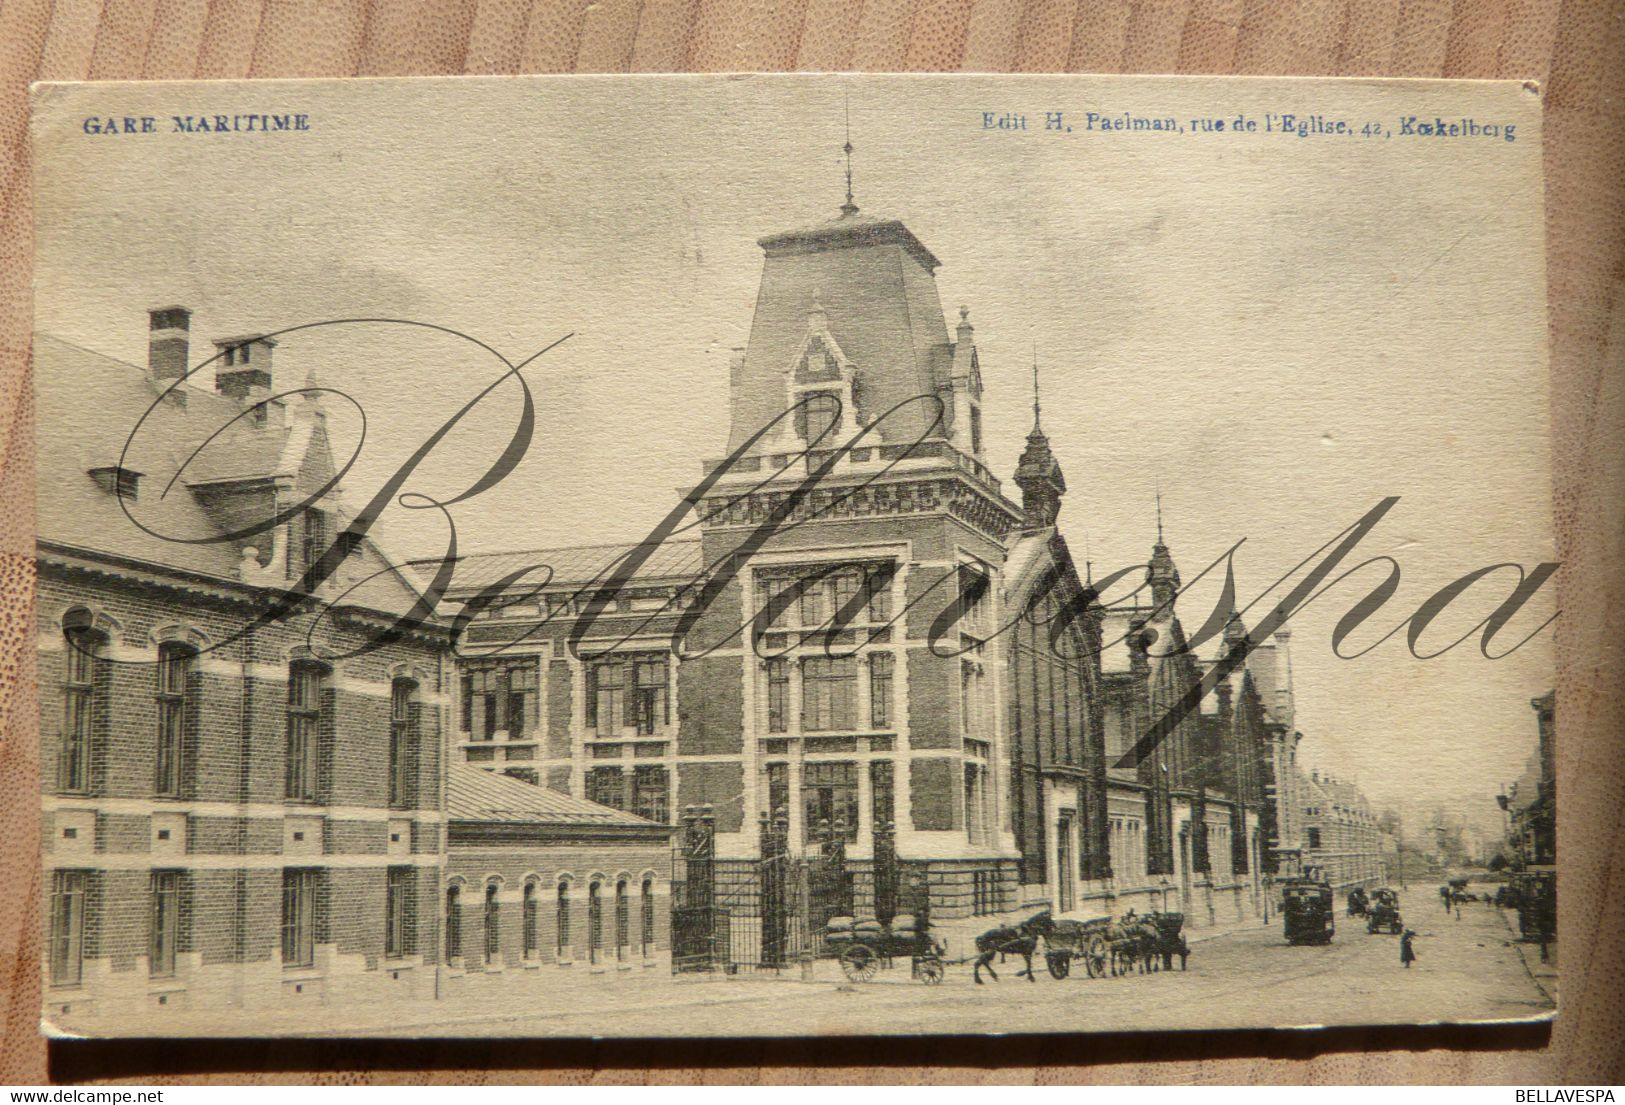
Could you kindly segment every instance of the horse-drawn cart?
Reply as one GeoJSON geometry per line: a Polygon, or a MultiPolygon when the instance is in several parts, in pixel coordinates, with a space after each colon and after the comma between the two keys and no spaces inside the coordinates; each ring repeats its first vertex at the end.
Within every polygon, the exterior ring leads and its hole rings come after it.
{"type": "Polygon", "coordinates": [[[1188,943],[1182,934],[1184,915],[1179,912],[1153,912],[1146,917],[1156,931],[1149,952],[1152,957],[1160,956],[1163,969],[1172,970],[1172,958],[1177,955],[1180,960],[1180,969],[1185,971],[1190,951],[1188,943]]]}
{"type": "Polygon", "coordinates": [[[910,961],[912,977],[928,985],[940,983],[945,975],[944,946],[930,938],[928,921],[923,915],[899,914],[887,924],[872,918],[831,917],[826,927],[823,939],[826,953],[838,959],[844,975],[852,982],[869,982],[881,968],[892,968],[896,959],[907,957],[910,961]]]}
{"type": "Polygon", "coordinates": [[[1391,888],[1383,887],[1374,891],[1367,915],[1367,933],[1376,933],[1384,931],[1390,934],[1397,935],[1403,930],[1403,923],[1398,904],[1397,894],[1391,888]]]}
{"type": "Polygon", "coordinates": [[[1087,920],[1056,919],[1046,913],[1032,920],[1044,937],[1046,965],[1052,977],[1058,980],[1068,978],[1073,960],[1081,960],[1088,978],[1104,977],[1107,970],[1109,947],[1105,934],[1110,919],[1105,917],[1087,920]]]}

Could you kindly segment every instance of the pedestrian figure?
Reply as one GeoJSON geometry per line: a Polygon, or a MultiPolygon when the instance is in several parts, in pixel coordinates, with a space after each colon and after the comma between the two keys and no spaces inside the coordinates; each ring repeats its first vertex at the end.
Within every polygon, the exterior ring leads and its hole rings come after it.
{"type": "Polygon", "coordinates": [[[1447,913],[1451,911],[1452,906],[1450,889],[1447,885],[1440,887],[1440,893],[1444,907],[1447,913]]]}
{"type": "Polygon", "coordinates": [[[1402,964],[1406,969],[1410,968],[1412,962],[1418,958],[1413,946],[1413,941],[1415,934],[1414,930],[1406,929],[1402,935],[1400,945],[1400,957],[1402,964]]]}
{"type": "Polygon", "coordinates": [[[1461,919],[1461,915],[1460,904],[1458,901],[1455,906],[1455,919],[1459,922],[1461,919]]]}

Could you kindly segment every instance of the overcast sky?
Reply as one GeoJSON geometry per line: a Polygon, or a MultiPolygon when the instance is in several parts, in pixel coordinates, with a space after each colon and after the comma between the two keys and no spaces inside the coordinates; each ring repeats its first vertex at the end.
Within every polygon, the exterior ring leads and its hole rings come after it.
{"type": "MultiPolygon", "coordinates": [[[[1385,497],[1402,498],[1348,564],[1384,553],[1400,562],[1401,589],[1349,646],[1370,644],[1450,580],[1487,564],[1552,560],[1536,111],[1501,88],[1134,80],[769,80],[765,78],[227,85],[96,86],[47,96],[37,148],[39,329],[142,364],[148,306],[193,306],[194,362],[209,338],[368,315],[419,320],[460,330],[518,359],[573,331],[527,373],[538,401],[537,437],[518,472],[457,512],[464,551],[639,539],[725,447],[729,348],[744,345],[761,266],[758,236],[832,217],[843,195],[842,102],[849,91],[858,205],[902,220],[937,254],[944,310],[969,305],[981,354],[989,459],[1007,482],[1029,426],[1034,344],[1043,374],[1045,425],[1070,484],[1060,521],[1074,552],[1103,573],[1149,556],[1159,486],[1167,541],[1187,580],[1234,543],[1244,604],[1385,497]],[[1517,142],[1079,133],[1087,110],[1178,117],[1292,111],[1391,125],[1412,112],[1518,120],[1517,142]],[[304,111],[312,129],[297,134],[171,135],[167,115],[304,111]],[[86,136],[84,116],[148,114],[165,124],[153,135],[86,136]],[[1028,133],[984,130],[984,111],[1025,113],[1028,133]],[[1063,110],[1073,134],[1044,134],[1042,111],[1063,110]]],[[[1377,805],[1448,806],[1493,829],[1495,791],[1519,774],[1536,738],[1529,699],[1552,685],[1550,630],[1502,661],[1486,661],[1473,640],[1432,661],[1412,658],[1401,633],[1359,660],[1332,655],[1331,627],[1384,573],[1373,567],[1330,592],[1294,618],[1293,660],[1306,761],[1357,780],[1377,805]]],[[[274,354],[278,386],[297,386],[311,369],[366,408],[368,440],[346,489],[353,508],[445,418],[501,370],[465,341],[424,331],[355,326],[289,335],[274,354]]],[[[425,466],[414,487],[445,494],[489,462],[511,431],[516,407],[509,387],[425,466]]],[[[1423,642],[1437,648],[1483,618],[1512,587],[1503,573],[1458,601],[1423,642]]],[[[431,520],[392,510],[380,535],[402,553],[433,550],[444,534],[431,520]]],[[[1506,630],[1505,648],[1551,614],[1549,590],[1506,630]]],[[[1214,592],[1199,586],[1181,606],[1187,625],[1201,624],[1214,592]]],[[[354,442],[356,419],[333,403],[336,437],[354,442]]]]}

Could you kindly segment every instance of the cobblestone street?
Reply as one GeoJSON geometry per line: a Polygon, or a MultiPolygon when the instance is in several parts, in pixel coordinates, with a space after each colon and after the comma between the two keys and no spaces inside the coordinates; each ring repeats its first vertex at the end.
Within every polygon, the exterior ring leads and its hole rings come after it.
{"type": "Polygon", "coordinates": [[[1410,890],[1401,899],[1406,923],[1417,931],[1418,962],[1408,971],[1400,966],[1397,937],[1367,934],[1362,921],[1339,915],[1337,936],[1329,947],[1288,946],[1277,923],[1194,943],[1188,971],[1116,978],[1052,980],[1040,962],[1036,983],[1014,977],[1019,963],[1004,964],[999,982],[974,986],[969,966],[951,966],[942,985],[931,987],[910,980],[906,962],[866,984],[762,978],[680,978],[638,976],[610,986],[575,988],[550,1011],[478,1010],[473,1000],[423,1008],[431,1019],[405,1024],[402,1009],[383,1035],[568,1036],[602,1033],[654,1036],[714,1034],[733,1035],[1031,1032],[1222,1027],[1241,1025],[1303,1026],[1370,1023],[1420,1023],[1537,1017],[1554,1008],[1510,942],[1514,934],[1500,910],[1476,902],[1463,907],[1460,920],[1442,909],[1432,888],[1410,890]]]}

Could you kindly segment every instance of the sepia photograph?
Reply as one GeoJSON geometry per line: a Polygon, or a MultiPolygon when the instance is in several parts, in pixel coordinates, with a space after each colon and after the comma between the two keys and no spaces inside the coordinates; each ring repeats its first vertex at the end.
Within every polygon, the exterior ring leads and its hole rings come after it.
{"type": "Polygon", "coordinates": [[[1078,1033],[1538,1021],[1558,1009],[1555,596],[1540,95],[1522,82],[827,75],[44,84],[33,95],[41,1031],[50,1036],[724,1037],[1078,1033]]]}

